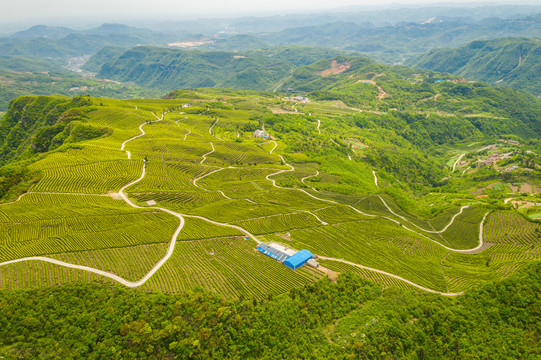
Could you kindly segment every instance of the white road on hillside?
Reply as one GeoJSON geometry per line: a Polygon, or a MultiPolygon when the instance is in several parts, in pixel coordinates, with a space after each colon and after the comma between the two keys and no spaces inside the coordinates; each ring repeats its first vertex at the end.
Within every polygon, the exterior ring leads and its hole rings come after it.
{"type": "MultiPolygon", "coordinates": [[[[70,268],[91,272],[114,280],[128,287],[137,287],[142,285],[156,273],[167,261],[173,254],[178,236],[184,226],[186,217],[200,219],[215,225],[235,228],[257,243],[262,243],[254,235],[239,226],[217,222],[201,216],[181,214],[165,208],[157,207],[142,207],[133,203],[124,192],[127,188],[143,180],[145,176],[147,163],[143,160],[143,168],[141,176],[137,179],[125,185],[120,189],[119,194],[124,201],[132,207],[143,209],[156,209],[171,214],[179,219],[179,225],[172,236],[167,252],[163,258],[142,278],[135,282],[126,280],[117,275],[101,270],[85,266],[73,264],[41,256],[29,257],[7,261],[0,264],[2,266],[25,261],[42,261],[70,268]]],[[[405,282],[413,286],[422,290],[447,296],[455,296],[463,294],[461,293],[445,293],[430,289],[412,282],[399,276],[381,270],[368,267],[341,259],[320,256],[321,259],[328,260],[337,261],[392,277],[405,282]]],[[[343,205],[333,200],[319,198],[309,193],[303,189],[285,188],[276,185],[276,181],[269,177],[285,172],[294,171],[294,167],[286,163],[282,155],[278,155],[283,163],[289,167],[289,169],[282,169],[266,176],[266,179],[272,182],[273,186],[282,189],[300,191],[311,197],[320,201],[339,205],[343,205]]],[[[382,217],[400,225],[409,230],[427,238],[432,241],[452,251],[461,252],[474,252],[483,247],[483,225],[488,213],[486,213],[480,224],[479,235],[479,245],[475,249],[463,250],[451,249],[421,234],[406,227],[395,220],[387,217],[382,217]]],[[[121,150],[124,150],[125,145],[131,141],[145,135],[143,124],[139,126],[141,134],[131,138],[122,143],[121,150]]],[[[350,205],[345,205],[365,216],[374,217],[378,215],[366,214],[350,205]]],[[[463,207],[460,212],[453,217],[451,221],[443,231],[451,225],[454,220],[462,211],[466,207],[463,207]]],[[[211,142],[212,151],[203,156],[202,164],[208,155],[214,151],[214,147],[211,142]]],[[[327,224],[314,214],[308,211],[303,211],[314,215],[323,225],[327,224]]],[[[271,155],[278,145],[274,140],[274,146],[270,151],[271,155]]],[[[165,113],[159,118],[154,114],[159,121],[163,120],[165,113]]],[[[23,194],[15,201],[18,201],[25,195],[23,194]]],[[[127,150],[128,158],[130,158],[130,154],[127,150]]],[[[390,208],[386,205],[389,210],[394,214],[390,208]]],[[[196,185],[196,179],[194,179],[194,185],[196,185]]],[[[406,219],[396,214],[395,214],[401,218],[406,219]]]]}

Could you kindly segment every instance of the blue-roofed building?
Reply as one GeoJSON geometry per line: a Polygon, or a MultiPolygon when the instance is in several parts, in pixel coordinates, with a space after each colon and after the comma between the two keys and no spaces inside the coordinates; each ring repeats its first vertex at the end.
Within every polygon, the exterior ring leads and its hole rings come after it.
{"type": "Polygon", "coordinates": [[[264,243],[260,243],[257,248],[257,250],[270,257],[280,262],[284,262],[290,255],[280,249],[278,249],[275,247],[268,245],[264,243]]]}
{"type": "Polygon", "coordinates": [[[298,269],[299,268],[304,265],[307,261],[313,258],[313,254],[307,250],[301,250],[294,254],[295,255],[290,256],[284,261],[284,265],[285,265],[294,270],[298,269]]]}

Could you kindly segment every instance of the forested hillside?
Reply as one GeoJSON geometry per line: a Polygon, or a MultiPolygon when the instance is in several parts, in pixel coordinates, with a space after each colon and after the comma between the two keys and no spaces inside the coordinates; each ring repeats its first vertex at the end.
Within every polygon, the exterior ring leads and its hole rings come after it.
{"type": "MultiPolygon", "coordinates": [[[[209,51],[203,52],[139,46],[130,50],[119,56],[112,56],[113,61],[103,64],[97,76],[122,81],[131,81],[143,86],[164,90],[172,90],[178,88],[217,87],[229,87],[248,90],[272,90],[298,66],[309,64],[318,60],[332,57],[346,52],[338,50],[326,49],[311,47],[282,47],[260,50],[247,51],[242,53],[209,51]]],[[[96,69],[100,59],[109,59],[105,52],[101,52],[89,60],[92,69],[96,69]]]]}
{"type": "MultiPolygon", "coordinates": [[[[495,135],[499,133],[511,133],[523,137],[538,137],[541,131],[539,116],[541,112],[541,102],[530,94],[509,89],[496,88],[483,83],[465,81],[459,77],[430,71],[412,69],[402,66],[388,66],[376,64],[364,58],[346,57],[339,57],[320,61],[298,69],[281,85],[280,90],[291,88],[296,91],[309,93],[316,100],[339,100],[350,106],[387,112],[406,122],[408,126],[404,130],[406,137],[418,144],[443,143],[452,139],[461,140],[480,132],[486,135],[495,135]],[[479,120],[486,115],[490,120],[490,124],[479,120]],[[426,124],[422,129],[417,127],[422,123],[426,124]],[[432,112],[429,119],[426,112],[432,112]],[[432,131],[441,131],[440,135],[432,131]]],[[[393,126],[387,122],[384,127],[393,126]]]]}
{"type": "Polygon", "coordinates": [[[60,65],[69,57],[88,55],[94,54],[105,46],[121,46],[128,47],[143,43],[148,44],[166,44],[168,40],[175,39],[173,36],[145,29],[118,24],[104,24],[99,27],[81,31],[72,29],[41,26],[36,26],[25,31],[14,34],[8,37],[0,37],[0,53],[4,55],[37,58],[47,58],[54,61],[60,65]]]}
{"type": "Polygon", "coordinates": [[[246,299],[233,301],[199,290],[176,295],[129,290],[119,286],[75,285],[24,291],[0,291],[0,356],[11,358],[84,357],[90,359],[115,358],[169,358],[192,359],[229,358],[233,359],[274,358],[350,359],[355,358],[383,359],[392,358],[438,359],[463,358],[535,358],[541,355],[538,343],[541,333],[538,295],[541,290],[541,267],[538,263],[501,282],[488,284],[457,299],[450,299],[398,289],[382,290],[377,286],[354,275],[342,275],[335,285],[325,279],[283,295],[259,301],[246,299]]]}
{"type": "Polygon", "coordinates": [[[510,87],[529,91],[537,96],[541,94],[541,38],[506,38],[493,40],[477,41],[458,48],[433,50],[408,62],[410,66],[430,69],[435,71],[452,73],[473,80],[485,81],[494,85],[510,87]]]}

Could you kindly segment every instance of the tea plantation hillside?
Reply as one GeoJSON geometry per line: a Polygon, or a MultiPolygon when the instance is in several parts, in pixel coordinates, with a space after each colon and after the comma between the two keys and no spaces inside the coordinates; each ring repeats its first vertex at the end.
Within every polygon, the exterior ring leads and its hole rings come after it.
{"type": "MultiPolygon", "coordinates": [[[[168,99],[119,101],[84,97],[23,97],[13,102],[0,127],[5,145],[2,183],[4,203],[0,207],[0,287],[10,290],[89,282],[118,283],[131,287],[175,293],[202,288],[230,298],[268,298],[337,273],[355,273],[387,287],[392,286],[455,296],[489,281],[505,279],[522,266],[540,259],[539,224],[529,221],[491,197],[478,197],[463,187],[452,190],[438,185],[441,177],[448,176],[450,181],[476,181],[474,175],[461,177],[444,164],[450,159],[399,131],[397,123],[415,115],[414,111],[364,111],[333,100],[295,100],[260,92],[208,89],[170,93],[168,99]],[[316,269],[306,266],[295,271],[255,250],[259,242],[278,242],[295,249],[306,249],[317,255],[322,266],[316,269]],[[402,160],[389,165],[394,155],[402,160]]],[[[534,128],[538,124],[527,115],[537,111],[535,102],[516,117],[499,119],[496,107],[485,109],[486,115],[511,136],[519,123],[534,128]]],[[[486,141],[495,130],[473,129],[464,137],[469,141],[486,141]]],[[[463,119],[468,102],[458,102],[456,118],[463,119]]],[[[440,109],[419,107],[437,120],[440,109]]],[[[429,129],[431,123],[419,123],[429,129]]]]}

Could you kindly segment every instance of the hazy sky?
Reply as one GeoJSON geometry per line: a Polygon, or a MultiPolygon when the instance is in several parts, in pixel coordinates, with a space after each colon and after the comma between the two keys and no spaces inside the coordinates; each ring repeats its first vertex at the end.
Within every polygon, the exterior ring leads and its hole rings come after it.
{"type": "MultiPolygon", "coordinates": [[[[324,9],[355,5],[378,6],[386,4],[437,4],[442,2],[431,0],[296,0],[268,0],[264,1],[252,0],[124,0],[92,0],[88,1],[74,0],[1,0],[6,2],[0,13],[0,25],[5,25],[49,24],[59,22],[73,26],[79,23],[84,27],[84,19],[88,22],[99,21],[120,21],[131,18],[163,18],[169,20],[176,19],[183,20],[189,18],[196,18],[254,14],[260,15],[269,14],[283,14],[295,12],[310,12],[324,9]]],[[[447,0],[446,3],[471,4],[470,0],[447,0]]],[[[497,3],[502,1],[478,0],[475,3],[497,3]]],[[[532,4],[541,3],[541,0],[525,1],[532,4]]]]}

